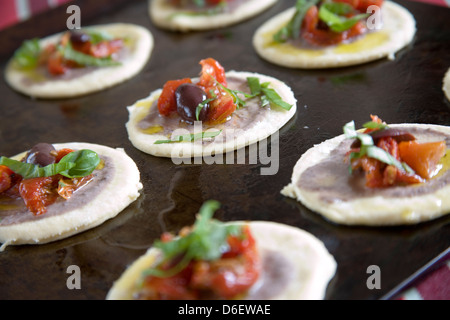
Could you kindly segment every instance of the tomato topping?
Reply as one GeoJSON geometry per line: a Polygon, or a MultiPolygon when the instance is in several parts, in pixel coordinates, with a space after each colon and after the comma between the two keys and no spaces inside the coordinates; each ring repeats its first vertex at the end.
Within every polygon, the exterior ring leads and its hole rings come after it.
{"type": "MultiPolygon", "coordinates": [[[[235,111],[237,107],[232,96],[224,90],[219,88],[215,94],[216,99],[211,102],[209,111],[208,116],[208,123],[213,124],[219,124],[225,122],[230,115],[235,111]]],[[[208,91],[208,97],[210,97],[210,93],[208,91]]]]}
{"type": "Polygon", "coordinates": [[[117,52],[123,47],[123,42],[120,38],[115,40],[109,41],[103,41],[95,45],[91,45],[90,47],[89,54],[97,58],[104,58],[108,57],[117,52]]]}
{"type": "Polygon", "coordinates": [[[53,176],[51,177],[35,178],[22,180],[20,184],[19,189],[20,195],[24,201],[26,206],[33,214],[37,215],[41,215],[47,212],[47,208],[46,207],[54,203],[58,199],[58,195],[56,191],[58,184],[59,179],[58,176],[53,176]]]}
{"type": "MultiPolygon", "coordinates": [[[[209,108],[206,121],[210,124],[217,124],[225,122],[228,118],[237,108],[232,95],[225,89],[227,86],[226,73],[224,68],[214,58],[208,58],[200,61],[202,68],[199,81],[196,85],[204,90],[208,99],[212,99],[209,103],[209,108]]],[[[186,78],[179,80],[172,80],[165,83],[161,94],[158,100],[158,109],[160,114],[164,116],[168,116],[177,111],[177,104],[175,96],[175,93],[177,89],[181,84],[192,83],[190,78],[186,78]]]]}
{"type": "Polygon", "coordinates": [[[221,66],[219,62],[212,58],[208,58],[200,61],[200,65],[202,66],[201,76],[198,85],[205,88],[215,87],[217,86],[217,82],[221,84],[225,87],[227,87],[227,82],[225,73],[225,69],[221,66]]]}
{"type": "Polygon", "coordinates": [[[359,0],[357,6],[354,6],[354,9],[355,8],[361,12],[362,12],[366,13],[369,6],[375,5],[376,6],[380,8],[381,8],[382,4],[383,4],[384,0],[359,0]]]}
{"type": "Polygon", "coordinates": [[[0,165],[0,193],[1,193],[11,188],[12,184],[12,177],[14,174],[14,172],[7,167],[2,165],[0,165]]]}
{"type": "MultiPolygon", "coordinates": [[[[240,236],[229,236],[227,240],[230,248],[219,260],[211,261],[191,261],[188,266],[178,273],[170,277],[162,277],[150,276],[146,277],[143,285],[143,289],[139,292],[138,298],[156,300],[183,300],[187,299],[191,300],[206,299],[233,299],[244,293],[255,283],[259,276],[259,257],[256,248],[256,242],[252,235],[248,226],[244,226],[240,236]]],[[[163,269],[169,269],[175,265],[183,257],[178,256],[172,261],[163,266],[163,269]]],[[[161,238],[170,241],[170,237],[164,236],[161,238]]]]}
{"type": "Polygon", "coordinates": [[[425,179],[431,179],[437,172],[439,162],[446,152],[446,145],[444,141],[436,142],[420,143],[416,141],[409,141],[399,143],[399,149],[400,157],[420,176],[425,179]]]}
{"type": "MultiPolygon", "coordinates": [[[[365,172],[366,186],[370,188],[381,188],[396,185],[404,185],[422,183],[436,175],[440,169],[439,162],[446,153],[446,141],[420,143],[416,141],[416,138],[410,133],[393,128],[386,127],[382,128],[367,128],[363,133],[371,135],[376,146],[392,156],[398,163],[391,161],[382,162],[374,158],[370,158],[366,155],[352,159],[351,164],[352,169],[361,169],[365,172]]],[[[360,151],[360,144],[353,143],[349,154],[360,151]]],[[[386,125],[376,116],[371,116],[373,124],[386,125]]]]}
{"type": "MultiPolygon", "coordinates": [[[[15,173],[6,166],[0,165],[0,193],[10,198],[21,197],[26,207],[35,215],[41,215],[47,212],[47,207],[52,204],[60,197],[67,199],[71,197],[74,192],[88,183],[93,179],[93,175],[72,179],[66,178],[58,174],[54,176],[24,179],[19,175],[15,173]]],[[[74,150],[66,148],[50,152],[55,158],[56,164],[66,155],[74,151],[74,150]]]]}
{"type": "Polygon", "coordinates": [[[158,100],[157,106],[160,114],[164,116],[168,116],[173,113],[177,111],[177,105],[175,96],[175,92],[180,85],[187,83],[192,83],[191,78],[187,78],[179,80],[171,80],[165,83],[161,94],[158,100]]]}
{"type": "Polygon", "coordinates": [[[312,6],[307,12],[304,19],[303,23],[302,32],[302,37],[308,42],[313,45],[324,46],[336,45],[345,41],[349,39],[357,36],[366,32],[366,28],[361,21],[358,22],[352,27],[348,30],[341,32],[335,32],[327,28],[323,28],[319,20],[318,10],[317,6],[312,6]]]}
{"type": "Polygon", "coordinates": [[[75,151],[75,150],[67,148],[62,148],[64,149],[57,150],[55,153],[55,163],[59,163],[61,159],[67,155],[68,154],[75,151]]]}
{"type": "Polygon", "coordinates": [[[214,98],[214,99],[210,104],[210,109],[208,115],[208,123],[213,124],[217,124],[225,122],[230,115],[236,110],[236,105],[234,102],[234,97],[223,88],[227,86],[226,73],[224,68],[214,58],[209,58],[200,61],[202,68],[200,80],[198,84],[199,86],[204,88],[204,90],[207,94],[209,99],[214,98]]]}
{"type": "MultiPolygon", "coordinates": [[[[67,46],[69,43],[75,51],[97,58],[106,58],[117,52],[122,48],[124,44],[122,39],[104,40],[94,45],[91,41],[75,41],[71,40],[71,32],[66,32],[61,38],[59,45],[63,47],[67,46]]],[[[73,61],[64,59],[61,53],[57,51],[57,48],[55,44],[50,44],[42,50],[39,60],[41,64],[46,64],[49,72],[53,75],[61,75],[66,73],[69,68],[79,68],[81,65],[73,61]]]]}
{"type": "Polygon", "coordinates": [[[51,75],[62,75],[66,73],[67,69],[67,68],[64,63],[64,60],[62,56],[59,52],[56,51],[50,55],[47,62],[47,68],[51,75]]]}

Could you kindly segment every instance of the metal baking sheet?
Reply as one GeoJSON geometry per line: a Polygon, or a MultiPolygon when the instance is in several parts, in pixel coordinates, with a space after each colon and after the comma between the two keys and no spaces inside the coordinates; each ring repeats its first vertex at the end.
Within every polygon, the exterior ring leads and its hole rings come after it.
{"type": "MultiPolygon", "coordinates": [[[[337,272],[326,293],[326,299],[381,299],[449,247],[450,216],[415,226],[376,228],[338,226],[325,220],[299,203],[280,195],[280,191],[290,180],[293,167],[300,156],[313,145],[340,134],[345,123],[353,119],[361,125],[373,113],[389,123],[413,122],[450,125],[450,103],[445,98],[441,88],[445,72],[450,65],[450,9],[408,1],[397,1],[412,12],[416,18],[418,30],[413,43],[399,53],[394,61],[382,60],[358,66],[329,70],[296,70],[275,66],[259,58],[252,47],[251,40],[255,29],[275,14],[293,5],[295,1],[282,1],[259,16],[237,25],[219,30],[183,34],[164,31],[154,27],[147,14],[147,1],[133,1],[109,11],[83,19],[83,25],[122,22],[136,23],[150,29],[155,38],[155,48],[148,64],[140,74],[127,82],[105,91],[78,98],[61,100],[34,100],[12,91],[4,81],[0,81],[0,154],[10,156],[26,150],[38,142],[66,142],[81,141],[122,148],[134,159],[140,170],[144,189],[140,198],[117,217],[94,229],[64,240],[45,245],[9,247],[0,256],[0,299],[104,299],[112,284],[131,263],[142,254],[163,231],[176,231],[194,221],[194,217],[203,202],[209,199],[220,200],[222,207],[215,217],[224,221],[241,220],[263,220],[284,223],[307,230],[323,241],[338,263],[337,272]],[[261,163],[226,165],[174,165],[170,159],[153,157],[136,150],[128,140],[125,125],[128,118],[126,107],[163,85],[167,80],[196,75],[200,72],[199,60],[208,57],[216,58],[226,69],[257,72],[279,78],[292,87],[298,100],[298,113],[279,133],[279,170],[275,176],[261,176],[261,169],[268,166],[261,163]],[[369,278],[368,266],[379,266],[381,273],[381,289],[368,289],[367,282],[369,278]],[[67,283],[72,265],[79,266],[81,273],[81,289],[68,290],[67,283]]],[[[2,72],[12,52],[7,47],[39,34],[60,31],[52,29],[52,22],[58,25],[68,17],[51,11],[47,17],[39,17],[0,33],[0,44],[3,49],[0,64],[2,72]]],[[[85,2],[79,1],[83,13],[85,2]]]]}

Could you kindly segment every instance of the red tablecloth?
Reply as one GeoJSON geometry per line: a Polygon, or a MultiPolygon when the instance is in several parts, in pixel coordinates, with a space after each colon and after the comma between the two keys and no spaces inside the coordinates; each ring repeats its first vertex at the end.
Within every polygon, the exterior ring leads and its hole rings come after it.
{"type": "MultiPolygon", "coordinates": [[[[408,289],[393,298],[399,300],[450,300],[450,260],[447,260],[442,266],[425,277],[420,279],[419,283],[414,283],[414,287],[408,289]]],[[[25,20],[32,16],[49,9],[69,2],[73,0],[0,0],[0,30],[25,20]]],[[[450,7],[450,0],[412,0],[419,1],[446,7],[450,7]]]]}

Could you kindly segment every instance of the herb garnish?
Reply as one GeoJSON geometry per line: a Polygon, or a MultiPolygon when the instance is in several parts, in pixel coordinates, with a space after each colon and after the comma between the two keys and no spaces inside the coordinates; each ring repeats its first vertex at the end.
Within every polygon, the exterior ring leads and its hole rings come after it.
{"type": "Polygon", "coordinates": [[[319,13],[319,19],[325,22],[332,31],[337,32],[342,32],[347,30],[353,27],[357,22],[370,16],[370,14],[359,14],[348,18],[344,16],[353,11],[353,7],[346,3],[329,2],[325,2],[320,6],[319,13]]]}
{"type": "Polygon", "coordinates": [[[69,41],[66,46],[59,46],[58,49],[66,60],[70,60],[84,66],[94,66],[98,67],[115,66],[120,65],[121,63],[109,57],[105,58],[97,58],[80,52],[73,49],[69,41]]]}
{"type": "Polygon", "coordinates": [[[100,163],[100,158],[94,151],[88,150],[78,150],[70,153],[63,157],[60,162],[43,167],[33,164],[25,163],[2,156],[0,159],[0,165],[5,165],[17,174],[22,176],[24,180],[27,179],[43,177],[47,177],[59,174],[71,179],[74,178],[84,177],[90,175],[100,163]]]}
{"type": "MultiPolygon", "coordinates": [[[[350,161],[354,159],[358,159],[366,156],[380,161],[388,165],[392,165],[394,166],[403,172],[407,172],[414,175],[414,172],[406,163],[398,161],[397,159],[390,154],[384,150],[374,145],[373,138],[368,134],[357,132],[355,129],[355,124],[353,120],[345,125],[343,129],[346,138],[351,139],[359,139],[361,143],[360,152],[351,152],[349,157],[350,161]]],[[[364,128],[375,129],[385,129],[389,127],[385,124],[380,124],[376,122],[371,121],[363,125],[364,128]]],[[[352,168],[350,164],[349,169],[350,173],[352,173],[352,168]]]]}
{"type": "Polygon", "coordinates": [[[294,15],[290,21],[272,37],[275,42],[282,43],[287,41],[290,39],[298,39],[300,36],[301,27],[305,16],[308,10],[319,2],[319,0],[298,0],[295,6],[295,11],[294,15]]]}
{"type": "Polygon", "coordinates": [[[209,200],[203,204],[196,221],[190,233],[183,237],[180,237],[168,242],[156,241],[152,247],[161,250],[163,258],[162,263],[143,272],[145,276],[169,277],[178,273],[184,269],[191,261],[196,260],[212,261],[220,258],[229,248],[227,241],[228,236],[233,235],[237,236],[241,234],[242,227],[235,225],[226,225],[212,218],[215,211],[220,208],[220,203],[214,200],[209,200]],[[161,270],[160,266],[180,256],[182,256],[180,261],[174,266],[167,270],[161,270]]]}
{"type": "Polygon", "coordinates": [[[39,61],[39,57],[41,52],[40,41],[37,37],[33,39],[24,41],[21,47],[15,51],[14,56],[14,60],[20,68],[29,69],[36,67],[39,61]]]}
{"type": "MultiPolygon", "coordinates": [[[[358,14],[348,18],[345,16],[353,11],[353,7],[349,4],[341,2],[323,2],[320,6],[318,15],[320,20],[326,23],[331,30],[335,32],[342,32],[348,30],[354,26],[357,22],[370,16],[368,13],[358,14]]],[[[291,20],[273,36],[273,40],[278,43],[282,43],[287,41],[290,39],[298,39],[300,36],[302,24],[305,16],[308,10],[319,3],[319,0],[298,0],[295,7],[295,13],[291,20]]]]}
{"type": "Polygon", "coordinates": [[[203,132],[194,134],[190,134],[177,136],[174,139],[170,140],[158,140],[153,144],[165,144],[170,143],[187,142],[191,142],[207,138],[214,138],[222,133],[222,129],[218,131],[210,132],[203,132]]]}
{"type": "Polygon", "coordinates": [[[262,108],[268,105],[272,105],[280,107],[288,111],[292,108],[292,105],[287,103],[288,102],[283,101],[279,94],[273,89],[269,88],[270,82],[265,82],[261,84],[258,77],[248,77],[247,80],[249,87],[251,91],[252,97],[260,97],[262,102],[262,108]]]}

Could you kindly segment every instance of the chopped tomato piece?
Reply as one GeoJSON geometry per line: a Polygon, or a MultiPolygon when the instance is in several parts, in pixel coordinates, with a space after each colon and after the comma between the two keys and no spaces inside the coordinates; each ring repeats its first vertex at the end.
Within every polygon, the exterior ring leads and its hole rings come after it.
{"type": "Polygon", "coordinates": [[[65,65],[64,64],[64,60],[62,56],[59,52],[54,52],[49,56],[47,64],[48,71],[53,75],[61,75],[65,73],[67,69],[65,65]]]}
{"type": "MultiPolygon", "coordinates": [[[[237,108],[233,98],[230,94],[221,89],[220,88],[216,94],[216,99],[210,102],[210,107],[208,115],[208,123],[213,124],[217,124],[225,122],[227,119],[237,108]]],[[[209,92],[208,95],[209,98],[209,92]]]]}
{"type": "Polygon", "coordinates": [[[207,3],[211,5],[217,5],[221,3],[222,2],[228,2],[231,0],[206,0],[207,3]]]}
{"type": "Polygon", "coordinates": [[[430,179],[436,174],[437,166],[439,162],[446,152],[446,145],[444,141],[436,142],[420,143],[416,141],[409,141],[399,143],[399,151],[401,159],[405,162],[420,176],[425,179],[430,179]]]}
{"type": "Polygon", "coordinates": [[[115,40],[109,41],[103,41],[95,45],[91,45],[90,47],[89,54],[97,58],[104,58],[108,57],[117,52],[123,47],[123,42],[120,38],[115,40]]]}
{"type": "Polygon", "coordinates": [[[202,68],[200,79],[198,85],[205,88],[213,87],[217,86],[216,81],[226,87],[227,87],[227,82],[225,73],[225,69],[221,66],[219,62],[212,58],[208,58],[200,61],[202,68]]]}
{"type": "Polygon", "coordinates": [[[384,0],[359,0],[357,6],[354,7],[361,12],[366,13],[369,6],[375,5],[376,6],[380,8],[381,8],[382,4],[383,4],[384,0]]]}
{"type": "Polygon", "coordinates": [[[59,163],[62,158],[64,157],[68,154],[74,152],[74,149],[64,148],[56,151],[55,152],[55,163],[59,163]]]}
{"type": "Polygon", "coordinates": [[[330,29],[322,28],[319,27],[319,21],[318,10],[317,6],[312,6],[307,12],[304,19],[303,23],[302,32],[302,37],[311,44],[321,46],[325,46],[336,45],[344,41],[357,36],[366,32],[366,28],[362,22],[360,21],[348,30],[341,32],[335,32],[330,29]]]}
{"type": "Polygon", "coordinates": [[[180,80],[171,80],[166,82],[164,86],[161,94],[158,100],[157,106],[160,114],[164,116],[168,116],[172,113],[177,111],[177,107],[175,95],[175,92],[180,85],[186,83],[192,83],[191,78],[185,78],[180,80]]]}
{"type": "Polygon", "coordinates": [[[35,178],[22,180],[20,184],[19,189],[20,195],[24,201],[28,209],[35,215],[41,215],[47,212],[47,208],[46,207],[52,204],[57,200],[58,196],[56,189],[58,185],[58,176],[51,176],[53,177],[35,178]]]}
{"type": "Polygon", "coordinates": [[[189,280],[192,274],[192,267],[189,266],[174,276],[165,278],[153,277],[147,277],[144,283],[144,287],[137,299],[154,300],[195,300],[197,295],[189,287],[189,280]]]}
{"type": "Polygon", "coordinates": [[[245,292],[255,283],[259,276],[259,269],[257,265],[259,261],[255,245],[255,241],[251,234],[248,225],[243,230],[243,238],[230,236],[228,242],[231,250],[224,254],[220,260],[209,262],[197,262],[194,267],[194,271],[191,284],[195,288],[212,291],[214,295],[224,299],[231,299],[245,292]]]}
{"type": "MultiPolygon", "coordinates": [[[[255,283],[259,276],[259,263],[260,263],[255,240],[251,234],[249,227],[244,227],[242,236],[229,236],[227,240],[230,247],[230,250],[223,254],[220,259],[213,261],[191,261],[188,266],[174,276],[168,277],[163,277],[147,276],[144,282],[143,289],[139,291],[138,298],[160,300],[187,299],[191,300],[198,299],[230,299],[235,298],[244,293],[255,283]]],[[[182,257],[178,257],[162,266],[162,270],[172,268],[182,257]]],[[[170,241],[169,235],[163,235],[164,239],[170,241]]]]}
{"type": "Polygon", "coordinates": [[[12,178],[11,178],[14,173],[14,172],[7,167],[2,165],[0,165],[0,193],[1,193],[9,189],[12,185],[12,178]]]}

